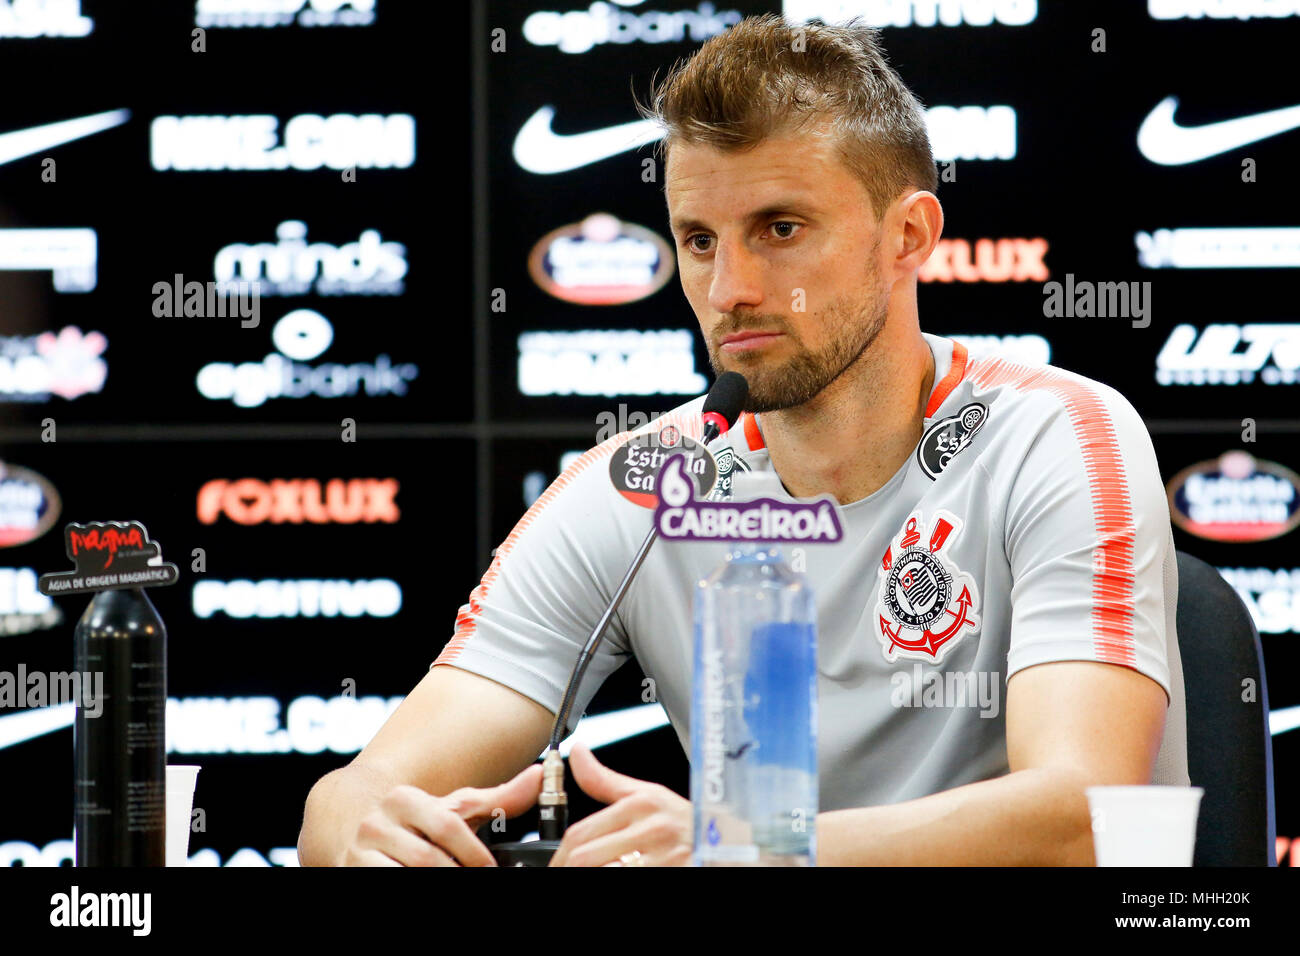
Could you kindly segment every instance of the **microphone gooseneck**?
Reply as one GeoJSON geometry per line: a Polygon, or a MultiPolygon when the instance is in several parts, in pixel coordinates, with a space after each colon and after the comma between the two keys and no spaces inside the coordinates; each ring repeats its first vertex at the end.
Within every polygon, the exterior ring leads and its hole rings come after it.
{"type": "MultiPolygon", "coordinates": [[[[563,761],[558,752],[578,689],[595,650],[657,537],[657,529],[652,525],[605,610],[579,654],[557,713],[544,763],[543,791],[539,802],[542,808],[538,834],[542,840],[560,840],[567,822],[567,796],[563,789],[563,761]]],[[[739,417],[748,396],[748,383],[740,373],[728,372],[719,377],[705,399],[701,414],[705,424],[701,441],[706,444],[730,429],[739,417]]]]}

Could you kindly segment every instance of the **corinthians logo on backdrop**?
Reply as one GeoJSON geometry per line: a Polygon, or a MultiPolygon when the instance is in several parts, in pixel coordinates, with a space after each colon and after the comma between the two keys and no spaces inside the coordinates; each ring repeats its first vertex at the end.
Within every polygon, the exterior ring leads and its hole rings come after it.
{"type": "Polygon", "coordinates": [[[675,266],[672,250],[662,238],[649,229],[621,221],[608,213],[594,213],[581,221],[553,230],[536,243],[529,257],[528,268],[533,279],[542,290],[561,300],[587,305],[613,305],[629,303],[648,297],[663,287],[672,276],[675,266]]]}
{"type": "Polygon", "coordinates": [[[964,523],[950,512],[939,510],[935,512],[928,542],[923,540],[922,514],[918,511],[909,516],[902,533],[887,547],[878,573],[881,580],[876,612],[877,632],[885,659],[892,663],[902,657],[938,664],[966,633],[976,633],[981,625],[978,611],[981,605],[978,587],[971,574],[961,571],[942,551],[960,533],[964,523]]]}
{"type": "Polygon", "coordinates": [[[967,446],[987,419],[988,415],[987,407],[981,403],[972,403],[963,407],[957,414],[935,422],[925,433],[917,449],[917,461],[930,479],[937,479],[939,473],[945,469],[953,457],[967,446]]]}

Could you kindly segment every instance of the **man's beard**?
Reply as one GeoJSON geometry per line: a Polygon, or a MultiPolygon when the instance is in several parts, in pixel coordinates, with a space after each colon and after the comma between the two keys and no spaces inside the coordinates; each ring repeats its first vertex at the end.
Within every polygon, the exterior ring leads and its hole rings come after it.
{"type": "Polygon", "coordinates": [[[748,329],[783,332],[797,350],[796,354],[778,367],[764,367],[771,361],[760,353],[727,355],[730,365],[723,365],[723,356],[712,342],[708,343],[709,359],[716,376],[733,370],[745,376],[749,386],[748,398],[744,410],[753,413],[769,412],[800,406],[812,400],[856,362],[872,344],[887,322],[888,297],[873,295],[855,311],[841,301],[829,307],[820,320],[834,330],[826,346],[819,352],[811,352],[799,342],[784,317],[774,315],[747,317],[739,321],[733,315],[714,333],[717,338],[748,329]]]}

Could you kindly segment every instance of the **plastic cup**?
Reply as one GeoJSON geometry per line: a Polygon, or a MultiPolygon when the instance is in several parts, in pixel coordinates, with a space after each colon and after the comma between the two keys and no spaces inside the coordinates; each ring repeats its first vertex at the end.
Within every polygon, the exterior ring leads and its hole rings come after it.
{"type": "Polygon", "coordinates": [[[1153,786],[1106,786],[1085,788],[1091,811],[1096,864],[1100,867],[1155,866],[1191,867],[1200,801],[1204,792],[1201,787],[1153,786]]]}
{"type": "Polygon", "coordinates": [[[198,765],[166,765],[166,821],[165,866],[170,867],[185,867],[188,862],[188,847],[191,830],[191,816],[197,775],[200,769],[198,765]]]}

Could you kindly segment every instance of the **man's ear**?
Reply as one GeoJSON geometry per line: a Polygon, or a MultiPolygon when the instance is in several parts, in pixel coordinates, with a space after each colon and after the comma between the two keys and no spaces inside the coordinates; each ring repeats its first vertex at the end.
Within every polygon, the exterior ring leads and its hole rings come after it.
{"type": "Polygon", "coordinates": [[[929,258],[942,236],[944,217],[941,204],[934,194],[926,190],[918,190],[899,200],[885,221],[895,221],[894,234],[898,237],[893,262],[896,272],[917,272],[929,258]]]}

